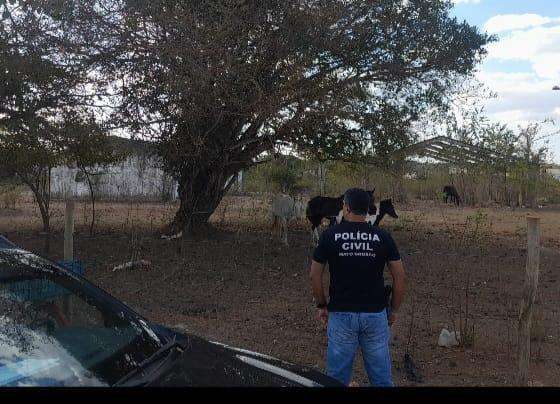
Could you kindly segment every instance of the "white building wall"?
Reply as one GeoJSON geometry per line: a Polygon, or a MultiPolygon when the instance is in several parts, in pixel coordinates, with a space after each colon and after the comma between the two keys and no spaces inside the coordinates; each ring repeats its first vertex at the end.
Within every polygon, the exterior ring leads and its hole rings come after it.
{"type": "MultiPolygon", "coordinates": [[[[178,197],[176,181],[172,180],[158,165],[156,159],[135,155],[118,164],[107,167],[100,167],[90,171],[101,173],[91,176],[95,185],[96,192],[99,197],[111,199],[143,198],[157,200],[162,200],[166,199],[165,195],[172,195],[173,200],[178,197]]],[[[90,194],[87,181],[75,182],[80,169],[61,166],[53,169],[51,176],[51,191],[53,196],[62,198],[67,196],[86,197],[90,194]]]]}
{"type": "Polygon", "coordinates": [[[555,179],[560,180],[560,168],[549,168],[548,170],[547,168],[547,173],[548,173],[555,178],[555,179]]]}
{"type": "Polygon", "coordinates": [[[51,194],[55,197],[66,198],[64,197],[75,196],[80,197],[88,195],[88,191],[87,184],[74,181],[79,170],[76,168],[71,168],[64,166],[60,166],[52,169],[51,174],[51,194]]]}

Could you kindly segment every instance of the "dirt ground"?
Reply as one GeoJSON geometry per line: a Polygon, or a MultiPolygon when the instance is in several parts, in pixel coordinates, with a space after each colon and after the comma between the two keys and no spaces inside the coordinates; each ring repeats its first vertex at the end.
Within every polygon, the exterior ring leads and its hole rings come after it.
{"type": "MultiPolygon", "coordinates": [[[[324,370],[326,345],[325,332],[316,320],[308,278],[311,250],[310,235],[305,222],[292,223],[289,236],[290,247],[285,247],[270,237],[267,203],[252,197],[227,197],[211,220],[220,232],[206,240],[161,240],[161,228],[173,215],[176,206],[150,203],[99,203],[97,233],[92,237],[88,234],[89,206],[80,202],[76,209],[75,256],[85,264],[87,278],[126,303],[149,319],[232,345],[257,351],[324,370]],[[133,257],[150,260],[151,268],[112,271],[113,266],[129,261],[133,257]]],[[[517,319],[526,259],[526,215],[537,214],[542,218],[542,250],[538,300],[533,329],[531,380],[533,385],[560,386],[560,316],[558,306],[560,291],[560,207],[548,207],[532,212],[524,210],[458,208],[428,201],[414,201],[407,204],[395,204],[400,219],[386,218],[381,225],[392,231],[399,246],[408,274],[408,294],[398,322],[393,328],[392,352],[396,385],[404,386],[420,384],[412,380],[403,359],[406,352],[410,353],[425,386],[499,386],[515,384],[517,341],[517,319]],[[443,328],[461,330],[466,347],[442,348],[437,346],[438,335],[443,328]]],[[[63,205],[54,204],[51,252],[45,255],[38,211],[28,199],[15,210],[0,210],[0,232],[22,247],[54,259],[63,258],[63,205]]],[[[355,380],[362,385],[368,384],[359,355],[355,363],[355,380]]]]}

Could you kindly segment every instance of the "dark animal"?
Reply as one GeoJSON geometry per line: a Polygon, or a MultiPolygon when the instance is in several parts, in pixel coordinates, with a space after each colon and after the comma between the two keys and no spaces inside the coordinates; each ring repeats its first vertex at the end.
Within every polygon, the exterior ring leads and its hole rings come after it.
{"type": "Polygon", "coordinates": [[[393,218],[397,219],[398,216],[392,203],[392,199],[387,199],[380,201],[379,209],[377,215],[370,217],[369,215],[366,220],[377,227],[386,214],[393,218]],[[373,218],[373,223],[372,221],[373,218]]]}
{"type": "MultiPolygon", "coordinates": [[[[318,239],[318,233],[317,229],[324,218],[332,218],[338,216],[343,206],[344,195],[342,195],[337,198],[317,196],[313,198],[308,202],[306,210],[306,216],[312,226],[312,232],[316,242],[318,239]]],[[[375,215],[377,211],[374,200],[374,190],[366,192],[370,195],[370,205],[368,210],[368,214],[375,215]]]]}
{"type": "Polygon", "coordinates": [[[445,185],[443,189],[445,203],[448,203],[449,201],[453,202],[458,206],[462,203],[459,195],[456,189],[453,185],[445,185]]]}
{"type": "MultiPolygon", "coordinates": [[[[379,209],[376,208],[376,213],[372,215],[370,214],[366,217],[366,221],[367,221],[374,226],[378,226],[382,219],[387,215],[388,215],[394,218],[399,218],[392,203],[392,199],[387,199],[381,201],[379,205],[379,209]]],[[[337,224],[337,217],[331,217],[330,220],[330,226],[337,224]]]]}

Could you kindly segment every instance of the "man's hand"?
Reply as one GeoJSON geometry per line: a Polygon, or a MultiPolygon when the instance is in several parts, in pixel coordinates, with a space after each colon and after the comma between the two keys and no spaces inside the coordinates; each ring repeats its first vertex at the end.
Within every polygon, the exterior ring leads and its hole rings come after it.
{"type": "Polygon", "coordinates": [[[322,322],[323,326],[327,326],[328,320],[328,312],[327,308],[319,308],[321,309],[317,309],[317,319],[322,322]]]}
{"type": "Polygon", "coordinates": [[[388,319],[388,323],[390,327],[397,321],[397,314],[395,312],[391,312],[388,319]]]}

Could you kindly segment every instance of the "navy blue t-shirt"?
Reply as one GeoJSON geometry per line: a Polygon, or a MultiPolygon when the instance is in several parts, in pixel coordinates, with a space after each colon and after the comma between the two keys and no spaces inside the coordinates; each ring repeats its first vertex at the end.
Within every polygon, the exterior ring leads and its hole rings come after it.
{"type": "Polygon", "coordinates": [[[329,264],[330,282],[328,310],[334,312],[379,312],[386,308],[383,272],[387,262],[400,260],[400,255],[392,236],[387,232],[366,222],[344,222],[329,228],[322,233],[317,247],[314,252],[313,258],[316,262],[329,264]]]}

